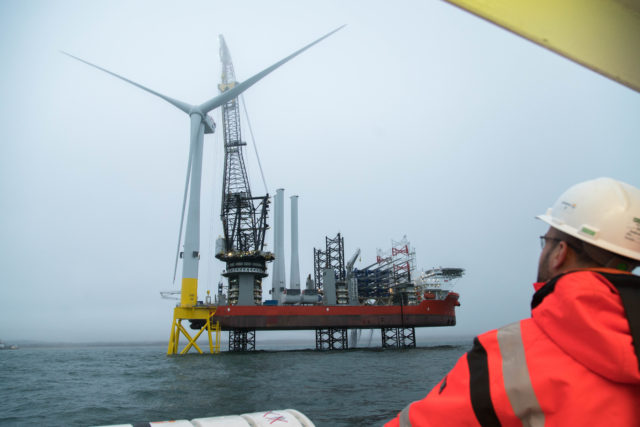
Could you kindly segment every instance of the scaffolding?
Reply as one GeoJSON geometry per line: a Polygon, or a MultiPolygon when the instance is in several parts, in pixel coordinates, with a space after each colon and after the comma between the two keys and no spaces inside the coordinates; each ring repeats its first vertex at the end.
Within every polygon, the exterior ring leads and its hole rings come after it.
{"type": "Polygon", "coordinates": [[[391,254],[391,262],[393,266],[394,278],[394,282],[397,286],[399,284],[410,283],[412,274],[415,269],[415,250],[411,246],[405,235],[400,241],[392,241],[391,254]]]}
{"type": "Polygon", "coordinates": [[[336,273],[336,281],[344,281],[345,279],[344,245],[344,239],[339,232],[334,239],[326,237],[326,268],[332,268],[336,273]]]}
{"type": "Polygon", "coordinates": [[[323,270],[326,265],[326,252],[315,248],[313,249],[314,259],[314,270],[315,290],[319,291],[323,290],[323,270]]]}
{"type": "Polygon", "coordinates": [[[323,270],[328,269],[333,269],[335,273],[336,282],[345,282],[344,239],[338,232],[335,238],[325,237],[325,251],[314,248],[314,270],[315,286],[317,290],[323,290],[323,270]]]}

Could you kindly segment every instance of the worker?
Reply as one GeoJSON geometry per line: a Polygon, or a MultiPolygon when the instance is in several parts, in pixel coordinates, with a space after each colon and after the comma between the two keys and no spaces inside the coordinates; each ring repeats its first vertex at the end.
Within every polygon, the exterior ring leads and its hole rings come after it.
{"type": "Polygon", "coordinates": [[[386,426],[573,426],[619,426],[640,425],[640,277],[631,273],[640,263],[640,189],[607,177],[578,183],[566,191],[546,213],[536,217],[551,226],[540,239],[542,247],[532,303],[531,317],[475,337],[471,350],[460,358],[454,367],[424,399],[409,404],[386,426]]]}

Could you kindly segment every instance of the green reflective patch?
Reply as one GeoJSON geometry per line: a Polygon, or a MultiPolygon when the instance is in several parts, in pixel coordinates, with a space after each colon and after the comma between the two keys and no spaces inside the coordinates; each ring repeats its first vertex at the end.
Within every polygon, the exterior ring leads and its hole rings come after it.
{"type": "Polygon", "coordinates": [[[595,236],[596,232],[592,230],[587,228],[588,227],[582,227],[581,232],[582,232],[591,236],[595,236]]]}
{"type": "Polygon", "coordinates": [[[634,222],[639,223],[640,223],[640,218],[638,218],[634,217],[634,222]]]}
{"type": "Polygon", "coordinates": [[[628,271],[629,269],[629,265],[623,262],[620,262],[616,267],[616,269],[624,271],[628,271]]]}

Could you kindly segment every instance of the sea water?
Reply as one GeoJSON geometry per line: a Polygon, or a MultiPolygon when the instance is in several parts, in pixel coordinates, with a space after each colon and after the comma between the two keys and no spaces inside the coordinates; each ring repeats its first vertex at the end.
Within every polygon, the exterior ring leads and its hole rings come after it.
{"type": "Polygon", "coordinates": [[[372,348],[319,352],[312,349],[293,350],[295,343],[261,343],[256,347],[266,349],[250,353],[192,354],[181,356],[166,356],[166,344],[36,347],[24,347],[18,350],[0,352],[0,426],[20,425],[81,426],[187,419],[290,408],[297,409],[306,415],[318,426],[371,426],[380,425],[392,418],[409,402],[422,398],[453,366],[459,357],[470,348],[470,341],[459,342],[400,350],[385,350],[372,348]]]}

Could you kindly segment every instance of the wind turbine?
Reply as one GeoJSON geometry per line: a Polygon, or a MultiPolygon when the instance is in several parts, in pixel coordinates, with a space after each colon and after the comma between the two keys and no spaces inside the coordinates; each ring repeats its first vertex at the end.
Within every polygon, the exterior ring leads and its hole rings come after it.
{"type": "Polygon", "coordinates": [[[181,296],[181,307],[191,307],[195,305],[197,300],[197,292],[200,226],[200,205],[202,158],[204,133],[214,133],[215,125],[213,119],[206,114],[221,106],[232,99],[236,98],[250,87],[282,65],[344,27],[344,25],[332,31],[230,89],[199,105],[192,105],[162,94],[66,52],[61,52],[66,55],[109,74],[163,99],[190,116],[190,142],[189,155],[179,235],[178,247],[179,251],[187,197],[189,194],[189,202],[184,243],[181,296]]]}

